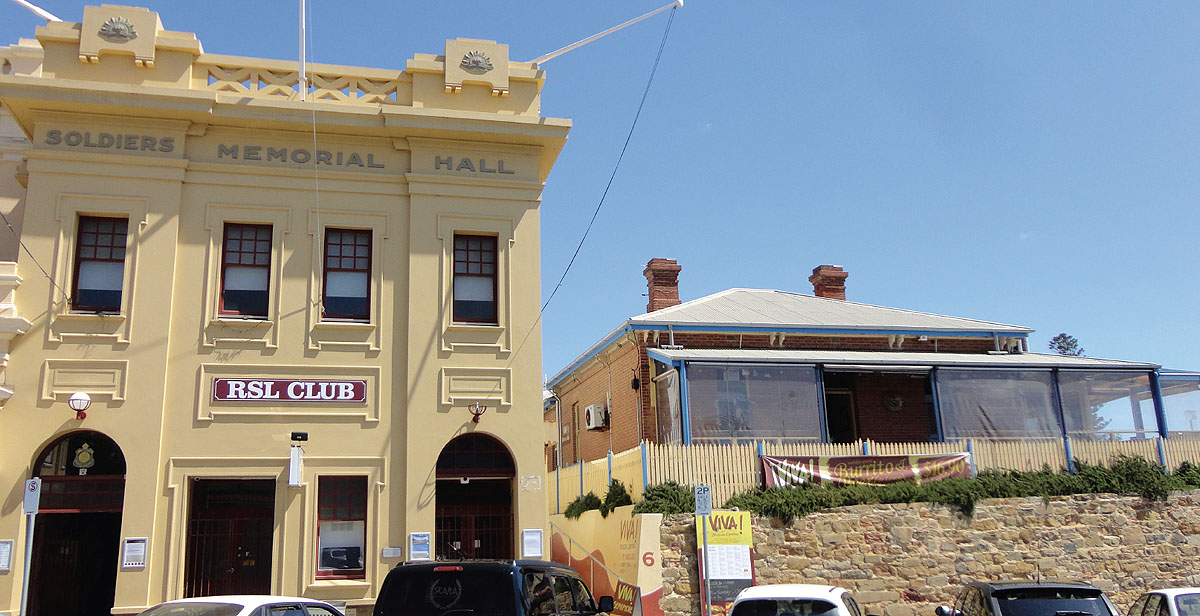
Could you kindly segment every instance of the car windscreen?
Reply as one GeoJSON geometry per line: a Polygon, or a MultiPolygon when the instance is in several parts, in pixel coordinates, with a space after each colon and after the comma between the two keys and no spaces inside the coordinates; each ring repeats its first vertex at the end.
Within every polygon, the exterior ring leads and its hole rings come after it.
{"type": "Polygon", "coordinates": [[[142,612],[137,616],[236,616],[244,607],[239,604],[212,602],[187,602],[185,603],[166,603],[155,606],[142,612]]]}
{"type": "Polygon", "coordinates": [[[377,602],[375,615],[434,616],[515,616],[515,598],[514,579],[509,571],[500,569],[484,570],[473,568],[452,567],[444,571],[425,569],[406,571],[397,570],[390,575],[377,602]]]}
{"type": "Polygon", "coordinates": [[[753,599],[740,601],[735,605],[731,616],[837,616],[837,608],[835,604],[829,601],[814,599],[790,599],[778,598],[776,599],[753,599]]]}
{"type": "Polygon", "coordinates": [[[1175,600],[1176,609],[1179,616],[1200,616],[1200,593],[1181,594],[1176,596],[1175,600]]]}
{"type": "Polygon", "coordinates": [[[1114,616],[1103,598],[1101,590],[1082,588],[1048,588],[1029,588],[995,591],[992,597],[997,601],[1001,616],[1114,616]]]}

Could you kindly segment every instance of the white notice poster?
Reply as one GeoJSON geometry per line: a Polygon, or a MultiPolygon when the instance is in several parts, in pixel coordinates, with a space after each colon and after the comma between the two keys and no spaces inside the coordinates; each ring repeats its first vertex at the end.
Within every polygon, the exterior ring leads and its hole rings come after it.
{"type": "Polygon", "coordinates": [[[409,550],[410,560],[414,561],[431,560],[431,535],[427,532],[415,532],[409,534],[409,550]]]}
{"type": "Polygon", "coordinates": [[[147,538],[125,538],[124,543],[122,566],[124,568],[138,568],[145,567],[146,562],[147,542],[147,538]]]}
{"type": "Polygon", "coordinates": [[[523,553],[525,558],[530,558],[537,559],[543,557],[543,531],[540,529],[523,529],[523,553]]]}
{"type": "Polygon", "coordinates": [[[708,545],[708,553],[709,557],[706,561],[709,567],[709,579],[730,580],[751,580],[751,567],[750,546],[744,545],[718,545],[708,545]]]}
{"type": "Polygon", "coordinates": [[[0,572],[9,572],[11,569],[11,561],[13,545],[14,544],[13,540],[2,540],[0,543],[0,572]]]}

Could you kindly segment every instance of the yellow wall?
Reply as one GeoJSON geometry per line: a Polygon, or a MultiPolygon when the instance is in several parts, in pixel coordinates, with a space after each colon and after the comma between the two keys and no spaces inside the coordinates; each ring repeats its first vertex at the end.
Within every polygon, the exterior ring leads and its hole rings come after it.
{"type": "MultiPolygon", "coordinates": [[[[191,34],[163,31],[155,14],[140,31],[137,50],[97,38],[93,26],[114,15],[149,20],[140,8],[89,7],[82,25],[52,23],[38,30],[42,64],[0,75],[0,102],[30,141],[22,241],[50,277],[22,253],[15,311],[31,324],[15,337],[4,380],[15,393],[0,410],[0,432],[11,445],[0,449],[0,539],[14,539],[13,571],[0,576],[0,613],[15,613],[19,604],[24,533],[20,491],[41,449],[56,438],[77,428],[101,431],[119,443],[128,466],[121,536],[150,538],[147,567],[118,572],[115,611],[128,613],[181,595],[189,478],[269,477],[277,480],[272,591],[368,603],[394,559],[382,559],[381,548],[406,546],[408,532],[434,531],[435,462],[446,442],[470,430],[492,434],[507,446],[516,462],[514,545],[520,550],[520,529],[547,527],[543,469],[538,205],[543,183],[564,143],[570,122],[537,116],[543,74],[532,65],[507,62],[507,47],[486,41],[447,41],[446,56],[417,54],[404,72],[310,64],[318,90],[301,103],[294,88],[296,63],[205,55],[191,34]],[[315,501],[318,474],[367,474],[370,487],[365,581],[315,580],[315,501]],[[74,314],[58,289],[70,289],[78,215],[117,214],[130,217],[123,303],[120,315],[74,314]],[[272,224],[271,314],[259,323],[217,317],[221,230],[225,221],[272,224]],[[320,316],[321,240],[324,227],[369,228],[373,239],[371,323],[323,322],[320,316]],[[455,325],[450,314],[453,233],[465,231],[499,237],[498,326],[455,325]],[[237,403],[212,401],[212,381],[219,376],[367,379],[367,404],[237,403]],[[302,487],[286,485],[290,431],[308,431],[302,487]],[[268,148],[342,153],[342,166],[265,159],[268,148]],[[496,59],[496,70],[482,76],[455,74],[461,49],[481,50],[496,59]],[[77,390],[94,399],[86,419],[77,421],[65,402],[77,390]],[[336,86],[320,89],[337,75],[372,81],[349,97],[336,86]],[[479,402],[489,407],[480,424],[472,423],[467,405],[479,402]],[[127,147],[98,147],[103,132],[127,147]],[[216,68],[240,70],[212,80],[216,68]],[[70,132],[89,137],[69,145],[70,132]]],[[[0,207],[8,214],[20,198],[7,157],[0,169],[0,207]]]]}

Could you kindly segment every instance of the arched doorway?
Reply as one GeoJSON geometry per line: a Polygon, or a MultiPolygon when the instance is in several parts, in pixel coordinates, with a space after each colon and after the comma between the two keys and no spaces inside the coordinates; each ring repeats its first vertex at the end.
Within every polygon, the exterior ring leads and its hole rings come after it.
{"type": "Polygon", "coordinates": [[[35,464],[33,475],[42,479],[42,489],[35,526],[31,568],[28,612],[30,616],[67,614],[107,616],[113,606],[118,560],[126,467],[125,458],[116,443],[104,434],[93,431],[77,431],[62,436],[43,449],[35,464]]]}
{"type": "Polygon", "coordinates": [[[513,480],[515,476],[515,464],[509,450],[498,440],[486,434],[471,433],[454,438],[444,447],[437,461],[435,507],[436,527],[434,555],[445,558],[485,558],[514,559],[513,480]]]}

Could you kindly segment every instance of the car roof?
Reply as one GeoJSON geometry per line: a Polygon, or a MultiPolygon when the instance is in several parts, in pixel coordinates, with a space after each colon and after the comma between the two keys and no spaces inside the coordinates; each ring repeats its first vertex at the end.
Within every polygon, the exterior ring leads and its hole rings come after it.
{"type": "Polygon", "coordinates": [[[398,564],[392,570],[403,569],[430,569],[438,567],[445,567],[462,566],[474,569],[485,568],[510,570],[514,568],[528,568],[533,567],[547,569],[551,569],[578,574],[570,567],[564,564],[550,561],[525,559],[516,560],[466,559],[464,560],[408,561],[398,564]]]}
{"type": "Polygon", "coordinates": [[[221,595],[217,596],[211,596],[184,598],[165,602],[166,603],[190,603],[207,602],[230,603],[237,604],[248,607],[253,606],[259,606],[272,603],[289,602],[300,602],[313,604],[330,605],[323,601],[302,597],[275,595],[221,595]]]}
{"type": "Polygon", "coordinates": [[[1016,580],[1014,581],[991,582],[979,581],[973,581],[969,585],[978,587],[992,592],[997,591],[1017,589],[1054,588],[1073,588],[1078,589],[1101,590],[1094,585],[1082,582],[1049,580],[1043,581],[1016,580]]]}
{"type": "Polygon", "coordinates": [[[1169,588],[1155,589],[1147,591],[1144,594],[1156,593],[1163,594],[1169,597],[1173,597],[1184,594],[1200,594],[1200,587],[1173,587],[1169,588]]]}
{"type": "Polygon", "coordinates": [[[826,585],[806,584],[769,584],[748,587],[740,592],[735,601],[755,599],[817,599],[831,601],[837,601],[843,593],[848,592],[844,588],[826,585]]]}

